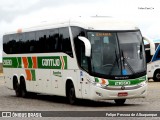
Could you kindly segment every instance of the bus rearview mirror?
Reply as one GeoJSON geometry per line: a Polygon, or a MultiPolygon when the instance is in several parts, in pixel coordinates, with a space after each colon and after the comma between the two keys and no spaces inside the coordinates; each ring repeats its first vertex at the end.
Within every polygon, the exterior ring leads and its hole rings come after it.
{"type": "Polygon", "coordinates": [[[90,57],[91,55],[91,44],[89,40],[85,37],[81,36],[78,36],[79,40],[83,41],[85,45],[85,56],[90,57]]]}

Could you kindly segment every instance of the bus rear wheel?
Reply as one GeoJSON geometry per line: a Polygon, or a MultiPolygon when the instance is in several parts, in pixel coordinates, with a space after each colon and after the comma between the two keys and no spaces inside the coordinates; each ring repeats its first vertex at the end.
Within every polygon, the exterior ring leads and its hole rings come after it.
{"type": "Polygon", "coordinates": [[[21,85],[20,83],[21,90],[21,94],[23,95],[20,95],[24,98],[27,98],[28,97],[28,93],[26,89],[25,79],[22,77],[21,80],[21,85]]]}
{"type": "Polygon", "coordinates": [[[126,99],[116,99],[114,100],[117,105],[123,105],[125,103],[126,99]]]}
{"type": "Polygon", "coordinates": [[[153,77],[154,82],[160,82],[160,70],[156,70],[153,77]]]}
{"type": "Polygon", "coordinates": [[[15,92],[17,97],[21,97],[22,95],[22,93],[21,88],[19,83],[16,83],[15,88],[15,92]]]}

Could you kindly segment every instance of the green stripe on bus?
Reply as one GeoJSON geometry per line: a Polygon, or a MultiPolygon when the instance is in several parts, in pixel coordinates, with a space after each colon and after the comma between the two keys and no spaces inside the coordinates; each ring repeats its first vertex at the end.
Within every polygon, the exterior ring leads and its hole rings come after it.
{"type": "Polygon", "coordinates": [[[32,68],[32,61],[31,57],[26,58],[28,59],[28,68],[32,68]]]}
{"type": "Polygon", "coordinates": [[[97,78],[95,78],[95,82],[99,82],[99,79],[97,78]]]}
{"type": "Polygon", "coordinates": [[[140,84],[141,82],[146,81],[146,76],[141,77],[136,79],[128,80],[108,80],[109,82],[109,86],[119,86],[132,85],[140,84]]]}
{"type": "Polygon", "coordinates": [[[18,63],[17,69],[18,68],[22,68],[22,61],[21,57],[17,57],[18,63]]]}
{"type": "MultiPolygon", "coordinates": [[[[147,80],[147,76],[144,76],[139,78],[127,80],[111,80],[105,79],[108,80],[109,83],[108,86],[123,86],[136,85],[141,83],[142,82],[146,81],[147,80]]],[[[99,78],[95,77],[95,82],[100,83],[100,79],[102,78],[99,78]]]]}
{"type": "MultiPolygon", "coordinates": [[[[61,57],[62,59],[61,61],[60,56],[45,56],[43,57],[37,57],[37,67],[41,69],[66,69],[68,68],[67,61],[67,56],[63,56],[61,57]],[[63,68],[62,66],[63,64],[63,68]]],[[[20,57],[4,57],[3,60],[3,67],[6,68],[24,68],[24,66],[22,66],[22,58],[20,57]]],[[[33,66],[33,62],[31,57],[27,57],[28,63],[28,68],[32,68],[33,66]]]]}
{"type": "Polygon", "coordinates": [[[35,70],[31,70],[32,77],[32,81],[36,81],[36,77],[35,70]]]}

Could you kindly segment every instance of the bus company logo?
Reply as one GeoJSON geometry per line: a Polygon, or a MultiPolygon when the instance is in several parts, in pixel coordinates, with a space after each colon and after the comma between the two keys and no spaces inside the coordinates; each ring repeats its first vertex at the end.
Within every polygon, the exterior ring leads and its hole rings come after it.
{"type": "Polygon", "coordinates": [[[58,59],[42,59],[42,66],[60,66],[60,60],[58,59]]]}
{"type": "Polygon", "coordinates": [[[38,57],[38,68],[53,69],[67,69],[67,57],[65,56],[53,56],[51,57],[38,57]]]}
{"type": "Polygon", "coordinates": [[[121,86],[130,85],[132,83],[129,81],[117,81],[119,82],[115,82],[116,87],[117,86],[121,86]]]}

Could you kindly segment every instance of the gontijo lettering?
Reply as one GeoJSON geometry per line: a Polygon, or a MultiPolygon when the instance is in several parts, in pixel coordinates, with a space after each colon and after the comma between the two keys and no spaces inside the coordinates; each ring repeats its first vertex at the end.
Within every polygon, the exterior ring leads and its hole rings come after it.
{"type": "Polygon", "coordinates": [[[60,59],[42,59],[42,66],[60,66],[60,59]]]}

